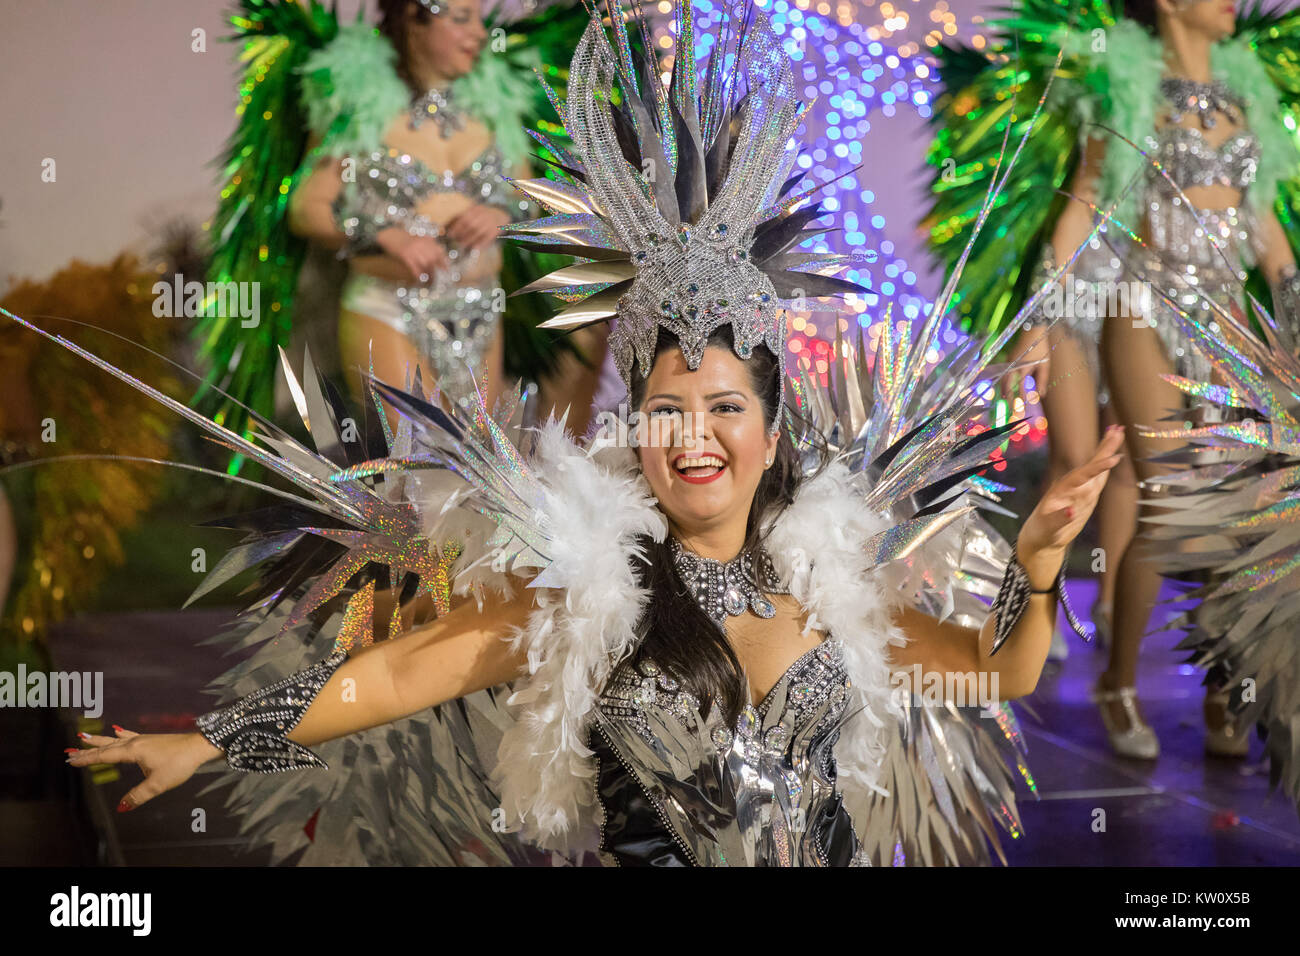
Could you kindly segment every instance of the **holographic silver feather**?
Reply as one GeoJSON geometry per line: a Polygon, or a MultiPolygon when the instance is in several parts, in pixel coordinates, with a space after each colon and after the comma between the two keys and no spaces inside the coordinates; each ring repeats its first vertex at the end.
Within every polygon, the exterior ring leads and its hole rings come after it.
{"type": "Polygon", "coordinates": [[[1219,326],[1214,335],[1182,309],[1174,308],[1175,319],[1213,367],[1214,384],[1166,376],[1171,383],[1196,400],[1210,422],[1194,429],[1147,427],[1148,436],[1180,438],[1189,444],[1159,459],[1171,467],[1167,494],[1154,502],[1160,512],[1146,516],[1156,538],[1170,543],[1161,549],[1163,573],[1177,581],[1192,583],[1185,596],[1202,601],[1169,625],[1185,633],[1178,647],[1231,693],[1230,712],[1241,734],[1255,724],[1265,733],[1272,778],[1300,808],[1300,423],[1300,360],[1271,333],[1272,319],[1265,312],[1257,324],[1262,337],[1225,312],[1215,317],[1219,326]]]}
{"type": "Polygon", "coordinates": [[[791,250],[824,231],[812,225],[823,213],[817,204],[798,209],[816,190],[777,202],[798,154],[790,140],[806,107],[798,101],[790,61],[762,11],[746,3],[728,3],[730,18],[743,24],[734,50],[719,37],[700,86],[692,6],[689,2],[677,6],[677,45],[666,93],[656,65],[630,44],[621,3],[609,4],[615,43],[595,16],[579,42],[570,65],[567,102],[555,106],[574,145],[564,162],[569,181],[532,180],[515,184],[554,215],[504,228],[504,234],[524,244],[579,257],[579,264],[558,270],[518,292],[549,290],[574,304],[543,325],[565,329],[616,318],[609,344],[619,371],[629,388],[634,372],[648,376],[661,328],[677,337],[690,368],[698,368],[709,334],[730,325],[736,354],[745,359],[762,344],[784,365],[786,333],[784,310],[791,302],[834,297],[864,288],[826,274],[861,258],[842,254],[791,255],[791,250]],[[730,68],[714,61],[732,55],[730,68]]]}

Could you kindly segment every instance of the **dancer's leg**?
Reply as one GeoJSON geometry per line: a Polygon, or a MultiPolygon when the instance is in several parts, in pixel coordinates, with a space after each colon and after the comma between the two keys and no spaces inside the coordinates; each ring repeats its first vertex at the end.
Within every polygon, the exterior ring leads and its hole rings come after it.
{"type": "MultiPolygon", "coordinates": [[[[1134,473],[1140,481],[1148,481],[1171,469],[1149,461],[1154,455],[1180,447],[1177,439],[1157,439],[1140,436],[1138,425],[1161,427],[1163,419],[1172,411],[1183,408],[1181,393],[1160,376],[1172,370],[1155,330],[1142,324],[1136,328],[1129,317],[1117,317],[1107,322],[1101,340],[1115,415],[1126,430],[1126,442],[1134,473]]],[[[1101,687],[1110,690],[1135,686],[1139,649],[1160,590],[1161,578],[1150,560],[1152,546],[1145,535],[1136,534],[1122,552],[1115,584],[1114,633],[1108,670],[1102,674],[1101,687]]],[[[1122,705],[1117,700],[1111,713],[1119,720],[1126,720],[1122,705]]],[[[1142,491],[1149,497],[1157,492],[1149,486],[1142,491]]]]}
{"type": "MultiPolygon", "coordinates": [[[[368,402],[367,381],[372,360],[376,377],[385,382],[400,387],[405,384],[408,374],[413,376],[418,367],[427,390],[434,384],[434,375],[430,363],[423,362],[415,346],[407,337],[384,322],[365,314],[344,309],[340,311],[339,330],[339,352],[344,375],[351,395],[359,403],[368,402]]],[[[390,419],[395,425],[396,419],[390,415],[390,419]]]]}
{"type": "Polygon", "coordinates": [[[1072,470],[1087,463],[1095,450],[1099,439],[1097,388],[1082,348],[1076,339],[1057,327],[1049,332],[1051,347],[1049,382],[1040,383],[1044,413],[1048,423],[1048,466],[1045,487],[1072,470]]]}
{"type": "MultiPolygon", "coordinates": [[[[1066,330],[1058,326],[1049,330],[1050,361],[1047,381],[1039,383],[1044,414],[1048,422],[1048,465],[1043,490],[1065,474],[1089,461],[1098,440],[1097,387],[1082,344],[1066,330]]],[[[1049,658],[1064,659],[1068,654],[1067,638],[1058,628],[1054,633],[1049,658]]]]}
{"type": "Polygon", "coordinates": [[[496,332],[490,345],[484,355],[484,369],[473,369],[477,379],[486,376],[485,400],[489,409],[493,409],[498,398],[505,391],[505,384],[502,380],[504,375],[504,331],[502,323],[498,323],[496,332]]]}
{"type": "MultiPolygon", "coordinates": [[[[1113,631],[1113,612],[1119,561],[1136,532],[1138,517],[1138,491],[1132,462],[1126,448],[1123,460],[1111,472],[1097,507],[1098,541],[1103,563],[1099,583],[1098,607],[1107,618],[1097,624],[1113,631]]],[[[1107,404],[1102,411],[1102,426],[1107,427],[1119,423],[1112,404],[1107,404]]]]}

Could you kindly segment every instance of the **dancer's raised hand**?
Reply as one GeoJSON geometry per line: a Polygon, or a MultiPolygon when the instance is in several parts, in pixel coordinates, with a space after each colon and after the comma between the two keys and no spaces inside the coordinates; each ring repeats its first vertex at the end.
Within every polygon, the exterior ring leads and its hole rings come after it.
{"type": "Polygon", "coordinates": [[[1107,429],[1090,460],[1057,480],[1048,488],[1023,525],[1018,537],[1017,552],[1021,563],[1029,573],[1031,582],[1036,590],[1050,587],[1070,545],[1080,532],[1095,508],[1110,472],[1123,458],[1124,427],[1116,425],[1107,429]]]}

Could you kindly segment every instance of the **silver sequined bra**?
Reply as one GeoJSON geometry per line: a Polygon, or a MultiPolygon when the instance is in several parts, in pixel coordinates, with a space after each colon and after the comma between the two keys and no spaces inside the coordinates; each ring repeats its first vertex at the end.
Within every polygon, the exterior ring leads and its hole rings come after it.
{"type": "MultiPolygon", "coordinates": [[[[1261,156],[1261,148],[1258,138],[1252,131],[1243,129],[1216,146],[1211,144],[1199,129],[1169,124],[1157,131],[1155,138],[1158,145],[1153,154],[1176,184],[1184,190],[1193,187],[1222,185],[1245,191],[1254,182],[1261,156]]],[[[1153,181],[1162,181],[1157,171],[1150,168],[1148,177],[1153,181]]]]}
{"type": "MultiPolygon", "coordinates": [[[[1246,194],[1254,182],[1260,157],[1259,138],[1249,130],[1238,131],[1218,146],[1211,145],[1198,129],[1167,125],[1156,133],[1154,154],[1180,189],[1222,186],[1242,191],[1237,205],[1220,208],[1191,208],[1152,167],[1148,169],[1144,197],[1146,229],[1151,249],[1130,248],[1130,256],[1143,277],[1178,303],[1182,310],[1201,314],[1210,331],[1214,332],[1213,302],[1226,309],[1240,309],[1240,285],[1263,251],[1258,223],[1246,194]]],[[[1208,362],[1185,340],[1169,306],[1160,296],[1152,296],[1146,308],[1147,319],[1160,337],[1173,368],[1182,375],[1203,381],[1211,374],[1208,362]]]]}
{"type": "Polygon", "coordinates": [[[494,144],[487,146],[462,172],[436,171],[415,156],[390,147],[377,149],[358,161],[355,182],[345,183],[343,201],[350,206],[375,207],[381,212],[390,212],[389,206],[412,209],[426,198],[437,193],[452,193],[464,195],[481,204],[494,205],[516,214],[521,210],[520,202],[504,179],[510,165],[494,144]]]}
{"type": "Polygon", "coordinates": [[[698,703],[676,680],[651,663],[639,674],[627,668],[610,682],[599,701],[592,740],[599,762],[602,855],[606,862],[672,865],[645,856],[671,858],[679,865],[720,866],[732,865],[789,866],[868,865],[837,791],[833,748],[846,718],[851,684],[843,663],[841,643],[832,637],[796,660],[758,706],[746,706],[734,727],[725,726],[716,706],[707,720],[700,717],[698,703]]]}

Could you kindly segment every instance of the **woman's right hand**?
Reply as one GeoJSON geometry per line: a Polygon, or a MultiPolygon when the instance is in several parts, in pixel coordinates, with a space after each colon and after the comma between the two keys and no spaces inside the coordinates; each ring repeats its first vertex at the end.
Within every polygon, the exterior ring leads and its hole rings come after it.
{"type": "Polygon", "coordinates": [[[445,246],[438,239],[428,236],[415,236],[400,227],[390,227],[375,234],[376,244],[405,267],[413,281],[427,283],[439,271],[451,267],[445,246]]]}
{"type": "Polygon", "coordinates": [[[1050,351],[1048,343],[1048,328],[1044,326],[1034,326],[1019,332],[1008,351],[1013,362],[1018,363],[1004,374],[999,384],[1002,398],[1011,403],[1021,391],[1024,379],[1030,375],[1034,377],[1036,388],[1040,393],[1045,390],[1050,370],[1050,351]]]}
{"type": "Polygon", "coordinates": [[[68,764],[79,767],[104,764],[135,763],[145,773],[145,779],[126,794],[116,809],[121,812],[136,808],[156,796],[182,784],[204,763],[222,756],[223,752],[197,732],[181,734],[139,734],[116,727],[117,737],[82,734],[81,739],[91,746],[69,753],[68,764]]]}

